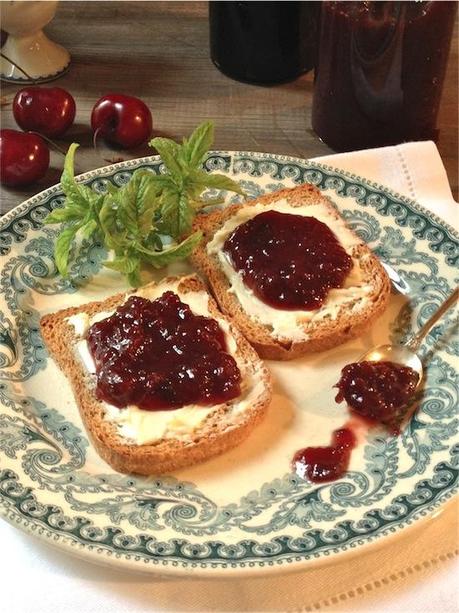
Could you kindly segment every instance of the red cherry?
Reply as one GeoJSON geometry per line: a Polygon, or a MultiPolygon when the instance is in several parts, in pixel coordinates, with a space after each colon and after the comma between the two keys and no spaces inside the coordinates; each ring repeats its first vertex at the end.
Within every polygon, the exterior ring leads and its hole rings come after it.
{"type": "Polygon", "coordinates": [[[108,94],[98,100],[92,111],[91,120],[92,129],[105,139],[109,144],[128,149],[142,144],[148,140],[152,132],[152,116],[147,106],[138,98],[121,94],[108,94]]]}
{"type": "Polygon", "coordinates": [[[41,179],[45,174],[49,165],[49,150],[43,139],[39,135],[8,129],[2,129],[0,132],[0,182],[4,185],[12,187],[17,187],[27,185],[41,179]]]}
{"type": "Polygon", "coordinates": [[[24,88],[17,92],[13,102],[13,114],[18,125],[24,130],[37,132],[51,138],[62,136],[74,121],[76,110],[75,100],[70,93],[63,89],[56,87],[51,88],[32,86],[24,88]]]}

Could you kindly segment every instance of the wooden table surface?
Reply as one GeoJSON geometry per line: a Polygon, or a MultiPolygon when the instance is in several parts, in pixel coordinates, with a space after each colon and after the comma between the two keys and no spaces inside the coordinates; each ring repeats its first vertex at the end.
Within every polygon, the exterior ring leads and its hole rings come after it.
{"type": "MultiPolygon", "coordinates": [[[[67,1],[60,3],[56,16],[46,29],[49,36],[66,47],[73,57],[69,72],[53,83],[69,90],[77,101],[76,123],[59,143],[65,149],[73,140],[81,144],[77,159],[77,171],[82,172],[108,164],[104,159],[128,159],[151,154],[147,146],[123,153],[103,148],[99,154],[92,149],[92,135],[89,125],[91,110],[98,98],[110,92],[128,93],[142,98],[152,110],[155,132],[180,139],[206,118],[214,120],[217,129],[214,148],[271,152],[308,158],[328,154],[332,151],[311,131],[311,110],[313,87],[313,74],[308,74],[291,83],[270,87],[262,87],[239,83],[226,77],[215,68],[209,57],[207,2],[81,2],[67,1]]],[[[457,18],[439,117],[440,136],[438,146],[456,200],[458,193],[458,77],[457,18]]],[[[62,154],[52,152],[50,170],[41,181],[26,189],[1,189],[1,212],[7,211],[32,195],[59,181],[63,160],[62,154]]],[[[1,109],[2,128],[16,128],[10,104],[1,109]]],[[[11,101],[19,86],[2,83],[2,95],[11,101]]]]}

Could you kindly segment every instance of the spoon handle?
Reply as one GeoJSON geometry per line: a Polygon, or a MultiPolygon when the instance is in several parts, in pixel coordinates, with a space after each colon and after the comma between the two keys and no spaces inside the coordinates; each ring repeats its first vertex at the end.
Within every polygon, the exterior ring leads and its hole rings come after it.
{"type": "Polygon", "coordinates": [[[414,336],[406,343],[406,347],[410,349],[414,352],[416,352],[423,339],[429,332],[433,326],[443,315],[449,309],[457,302],[459,295],[459,288],[456,288],[452,293],[441,305],[414,336]]]}

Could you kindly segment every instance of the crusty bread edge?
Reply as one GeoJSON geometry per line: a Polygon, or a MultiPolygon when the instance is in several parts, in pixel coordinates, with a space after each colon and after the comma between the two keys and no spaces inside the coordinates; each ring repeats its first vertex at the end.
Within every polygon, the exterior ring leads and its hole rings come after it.
{"type": "MultiPolygon", "coordinates": [[[[41,317],[40,326],[43,339],[49,352],[69,380],[85,427],[99,455],[118,472],[148,475],[164,473],[207,460],[234,447],[247,437],[264,416],[271,399],[271,377],[269,371],[240,332],[229,322],[231,332],[237,344],[237,351],[263,381],[263,389],[253,404],[244,411],[242,419],[221,431],[218,427],[218,420],[232,403],[227,403],[212,413],[210,417],[210,426],[207,421],[195,432],[191,441],[175,439],[164,439],[153,444],[135,445],[128,443],[118,434],[116,425],[104,418],[105,410],[103,404],[97,400],[93,391],[94,385],[93,376],[88,374],[75,352],[76,339],[73,326],[66,321],[68,317],[80,313],[94,313],[114,310],[125,298],[126,293],[120,293],[103,301],[93,302],[77,307],[72,307],[41,317]]],[[[202,281],[196,276],[189,276],[180,281],[179,290],[185,293],[193,291],[208,291],[202,281]]],[[[213,299],[209,295],[209,309],[213,317],[224,319],[213,299]]],[[[164,279],[161,283],[176,282],[176,277],[164,279]]]]}
{"type": "Polygon", "coordinates": [[[335,325],[329,331],[317,321],[307,325],[309,338],[305,340],[289,342],[275,337],[267,326],[253,320],[244,312],[236,296],[229,291],[230,284],[216,257],[207,254],[207,245],[223,224],[243,207],[259,205],[268,205],[285,198],[292,207],[303,207],[322,202],[336,219],[340,216],[329,200],[323,196],[317,188],[309,184],[303,184],[296,187],[281,190],[209,213],[198,216],[195,220],[193,229],[203,231],[203,239],[191,256],[192,263],[207,279],[213,294],[222,311],[230,318],[249,341],[262,358],[277,360],[291,360],[310,352],[317,352],[329,349],[364,334],[386,308],[390,297],[390,281],[380,262],[367,246],[359,239],[359,245],[354,248],[353,255],[362,260],[364,272],[373,280],[374,286],[369,298],[371,303],[368,309],[349,315],[343,306],[338,312],[335,325]]]}

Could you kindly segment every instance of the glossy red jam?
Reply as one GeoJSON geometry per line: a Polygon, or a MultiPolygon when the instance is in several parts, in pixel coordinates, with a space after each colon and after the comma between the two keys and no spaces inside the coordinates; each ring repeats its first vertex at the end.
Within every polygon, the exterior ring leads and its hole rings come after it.
{"type": "Polygon", "coordinates": [[[415,391],[418,381],[418,375],[413,369],[389,361],[377,362],[364,361],[346,365],[342,370],[340,380],[336,386],[339,391],[336,397],[337,403],[345,400],[351,409],[362,416],[390,426],[396,425],[404,416],[407,406],[415,391]]]}
{"type": "Polygon", "coordinates": [[[344,428],[335,431],[333,434],[332,445],[325,447],[310,447],[300,450],[294,455],[293,462],[293,467],[296,473],[303,478],[306,478],[313,482],[323,482],[332,481],[338,479],[344,475],[348,468],[351,452],[356,443],[356,438],[351,429],[344,428]]]}
{"type": "Polygon", "coordinates": [[[97,384],[96,397],[120,408],[133,404],[144,410],[174,409],[188,404],[215,405],[237,397],[240,393],[241,374],[235,360],[227,351],[225,336],[217,321],[207,317],[194,315],[188,305],[183,303],[175,293],[169,291],[153,301],[133,295],[108,318],[92,325],[88,335],[88,345],[96,366],[97,384]]]}
{"type": "Polygon", "coordinates": [[[344,428],[334,431],[331,445],[327,447],[310,447],[297,451],[293,459],[293,468],[298,475],[313,482],[333,481],[343,476],[348,468],[352,449],[356,446],[355,421],[360,420],[361,424],[367,423],[367,428],[376,422],[389,425],[397,435],[406,412],[406,407],[409,405],[418,383],[418,374],[412,369],[389,361],[381,362],[364,361],[347,365],[342,369],[341,378],[337,385],[339,391],[336,397],[337,403],[345,400],[356,416],[349,420],[344,428]]]}
{"type": "Polygon", "coordinates": [[[313,217],[282,213],[271,210],[260,214],[237,227],[224,243],[224,250],[230,257],[234,268],[242,275],[244,282],[261,301],[277,309],[294,310],[312,310],[320,308],[327,296],[330,289],[342,287],[345,279],[352,267],[352,259],[346,252],[328,226],[313,217]]]}

